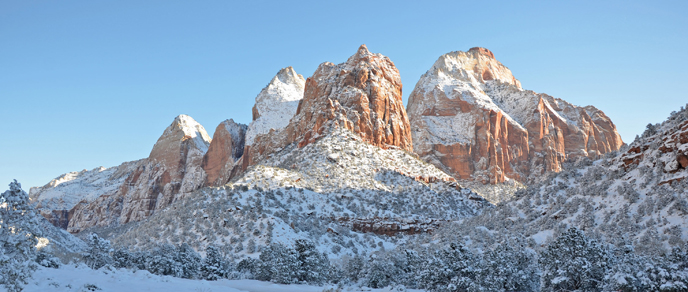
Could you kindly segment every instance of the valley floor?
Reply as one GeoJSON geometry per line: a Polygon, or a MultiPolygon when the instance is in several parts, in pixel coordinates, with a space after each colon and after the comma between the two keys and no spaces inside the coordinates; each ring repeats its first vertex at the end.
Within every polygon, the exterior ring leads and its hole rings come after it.
{"type": "MultiPolygon", "coordinates": [[[[70,264],[57,269],[40,267],[34,272],[33,277],[25,287],[24,292],[39,291],[43,292],[54,291],[92,291],[115,292],[124,291],[128,292],[135,291],[196,292],[265,292],[269,291],[282,292],[295,292],[299,291],[308,292],[334,291],[399,291],[389,287],[382,289],[373,289],[365,287],[348,287],[338,290],[334,286],[290,285],[279,284],[254,280],[228,280],[224,279],[216,281],[194,280],[184,279],[167,276],[158,276],[142,270],[134,271],[123,269],[107,269],[93,270],[82,265],[78,266],[70,264]]],[[[406,291],[424,291],[422,290],[401,290],[406,291]]],[[[1,285],[0,289],[5,289],[1,285]]]]}

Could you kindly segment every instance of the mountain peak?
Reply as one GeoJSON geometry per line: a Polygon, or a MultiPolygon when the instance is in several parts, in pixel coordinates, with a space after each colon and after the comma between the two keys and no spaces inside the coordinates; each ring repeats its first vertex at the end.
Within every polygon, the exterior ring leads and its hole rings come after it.
{"type": "Polygon", "coordinates": [[[268,133],[272,129],[279,130],[285,127],[297,109],[299,101],[303,98],[305,83],[306,82],[303,76],[298,73],[290,66],[280,70],[270,82],[255,98],[256,103],[253,108],[253,121],[249,126],[246,136],[246,144],[251,145],[256,135],[268,133]]]}
{"type": "Polygon", "coordinates": [[[165,160],[167,156],[172,155],[168,148],[177,145],[173,147],[178,147],[185,141],[191,139],[194,147],[204,154],[207,150],[211,140],[204,127],[188,115],[182,114],[176,117],[171,124],[167,127],[154,146],[150,154],[150,158],[159,161],[165,160]]]}
{"type": "Polygon", "coordinates": [[[474,47],[469,49],[469,52],[477,53],[483,55],[487,56],[493,59],[495,59],[494,54],[488,49],[481,47],[474,47]]]}
{"type": "Polygon", "coordinates": [[[497,81],[510,84],[515,86],[521,90],[521,83],[515,78],[510,70],[500,62],[494,58],[494,54],[490,50],[479,47],[475,47],[468,50],[468,52],[458,51],[451,52],[440,56],[431,69],[435,75],[439,70],[445,73],[451,78],[462,80],[473,84],[478,87],[488,81],[497,81]]]}
{"type": "Polygon", "coordinates": [[[268,86],[272,85],[279,81],[279,82],[288,84],[292,83],[305,82],[305,80],[303,76],[299,74],[297,74],[293,68],[294,67],[289,66],[288,67],[280,69],[280,70],[272,80],[268,86]]]}

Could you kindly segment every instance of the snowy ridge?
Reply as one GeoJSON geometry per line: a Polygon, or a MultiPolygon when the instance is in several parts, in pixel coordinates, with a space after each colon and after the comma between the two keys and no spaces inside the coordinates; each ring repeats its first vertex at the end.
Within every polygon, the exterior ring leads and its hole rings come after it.
{"type": "Polygon", "coordinates": [[[306,239],[315,243],[318,250],[328,253],[332,259],[345,255],[367,254],[381,247],[390,249],[406,241],[405,237],[387,236],[402,233],[410,234],[427,232],[421,228],[437,228],[439,223],[476,215],[492,205],[474,193],[461,187],[446,174],[402,150],[394,149],[385,150],[365,143],[355,134],[346,130],[337,129],[313,143],[301,148],[289,146],[262,163],[251,168],[236,181],[220,188],[204,188],[151,217],[113,240],[118,245],[144,248],[155,244],[188,242],[197,250],[203,250],[210,243],[232,251],[237,258],[257,256],[259,251],[272,242],[281,242],[291,246],[296,239],[306,239]]]}
{"type": "Polygon", "coordinates": [[[103,195],[107,195],[114,194],[121,186],[128,175],[138,167],[142,160],[126,162],[118,166],[108,168],[100,167],[90,170],[84,170],[80,172],[72,172],[64,174],[52,180],[47,184],[41,187],[31,187],[29,194],[32,202],[37,204],[37,209],[56,210],[69,210],[81,201],[90,202],[103,195]]]}
{"type": "Polygon", "coordinates": [[[302,75],[296,73],[292,67],[288,67],[280,70],[265,88],[263,88],[256,98],[256,103],[254,107],[254,119],[249,126],[246,136],[246,145],[252,145],[256,136],[262,134],[267,134],[271,129],[280,130],[284,128],[289,124],[289,120],[293,117],[297,110],[299,102],[304,96],[305,80],[302,75]]]}

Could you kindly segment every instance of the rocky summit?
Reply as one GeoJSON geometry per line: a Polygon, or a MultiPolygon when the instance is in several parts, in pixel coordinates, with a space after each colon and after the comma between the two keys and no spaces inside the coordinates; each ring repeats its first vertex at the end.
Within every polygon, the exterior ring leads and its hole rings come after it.
{"type": "Polygon", "coordinates": [[[496,60],[492,52],[484,48],[473,48],[466,52],[455,51],[441,56],[430,69],[423,75],[410,95],[407,109],[412,131],[414,151],[423,159],[436,165],[459,179],[494,184],[513,179],[520,182],[532,181],[548,171],[561,171],[563,162],[570,158],[587,156],[594,157],[618,149],[623,143],[613,123],[603,112],[592,106],[580,107],[542,93],[522,89],[521,84],[503,64],[496,60]]]}
{"type": "Polygon", "coordinates": [[[382,148],[395,147],[411,151],[413,146],[408,118],[403,105],[401,93],[402,87],[399,71],[388,57],[370,52],[364,44],[346,62],[336,65],[329,62],[322,63],[311,77],[306,80],[303,98],[299,103],[297,111],[281,136],[258,135],[251,146],[250,159],[244,158],[244,168],[259,161],[268,155],[292,143],[296,143],[301,147],[312,143],[326,131],[340,127],[350,130],[359,135],[366,142],[382,148]]]}

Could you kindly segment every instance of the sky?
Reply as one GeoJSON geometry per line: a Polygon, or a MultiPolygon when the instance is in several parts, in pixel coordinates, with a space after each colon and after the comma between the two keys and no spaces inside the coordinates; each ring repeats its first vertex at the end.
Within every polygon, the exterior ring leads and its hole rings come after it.
{"type": "Polygon", "coordinates": [[[292,66],[301,75],[308,78],[322,62],[342,63],[365,43],[371,52],[387,55],[401,72],[404,102],[420,77],[443,54],[478,46],[488,48],[521,82],[524,88],[551,95],[579,106],[594,105],[610,117],[627,144],[650,123],[658,123],[687,103],[688,33],[687,1],[414,1],[165,1],[1,1],[0,11],[0,124],[4,138],[0,140],[0,185],[17,178],[25,190],[45,184],[63,173],[116,165],[147,157],[159,136],[178,114],[188,114],[202,124],[212,137],[215,127],[226,118],[249,124],[256,95],[282,67],[292,66]]]}

